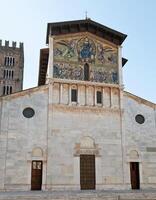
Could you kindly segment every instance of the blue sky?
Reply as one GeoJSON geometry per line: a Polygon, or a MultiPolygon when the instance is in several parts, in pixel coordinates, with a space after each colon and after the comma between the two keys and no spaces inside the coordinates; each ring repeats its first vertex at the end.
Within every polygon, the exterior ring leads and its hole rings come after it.
{"type": "Polygon", "coordinates": [[[77,20],[85,18],[85,11],[88,10],[88,17],[102,24],[127,34],[128,36],[123,45],[123,56],[128,59],[128,63],[124,66],[123,73],[125,90],[151,101],[156,102],[156,94],[155,90],[156,82],[156,63],[153,58],[156,58],[156,1],[154,0],[76,0],[78,1],[70,0],[13,0],[0,0],[1,9],[0,14],[0,37],[2,40],[19,41],[24,42],[25,54],[24,88],[37,86],[39,61],[39,52],[40,48],[47,47],[45,43],[47,23],[51,22],[71,20],[77,20]]]}

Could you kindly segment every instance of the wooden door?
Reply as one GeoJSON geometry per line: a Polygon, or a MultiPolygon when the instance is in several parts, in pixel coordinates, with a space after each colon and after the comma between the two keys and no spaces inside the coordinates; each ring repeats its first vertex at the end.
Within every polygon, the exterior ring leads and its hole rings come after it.
{"type": "Polygon", "coordinates": [[[131,181],[131,185],[132,189],[140,189],[140,184],[139,169],[139,163],[137,162],[131,162],[130,165],[130,169],[131,181]]]}
{"type": "Polygon", "coordinates": [[[81,189],[95,189],[95,155],[80,155],[80,183],[81,189]]]}
{"type": "Polygon", "coordinates": [[[31,183],[31,190],[41,190],[42,184],[42,161],[32,161],[32,168],[31,183]]]}

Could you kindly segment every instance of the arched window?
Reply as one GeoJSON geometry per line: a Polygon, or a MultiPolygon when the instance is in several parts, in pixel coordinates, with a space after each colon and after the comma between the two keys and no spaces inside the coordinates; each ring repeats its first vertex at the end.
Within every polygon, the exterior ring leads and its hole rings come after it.
{"type": "Polygon", "coordinates": [[[13,58],[13,67],[15,63],[15,58],[13,58]]]}
{"type": "Polygon", "coordinates": [[[96,94],[97,104],[101,104],[102,102],[102,92],[101,91],[97,91],[96,94]]]}
{"type": "Polygon", "coordinates": [[[12,78],[13,80],[14,72],[14,71],[12,71],[12,78]]]}
{"type": "Polygon", "coordinates": [[[6,88],[7,87],[3,86],[3,95],[5,95],[6,88]]]}
{"type": "Polygon", "coordinates": [[[8,70],[6,70],[6,78],[8,78],[8,70]]]}
{"type": "Polygon", "coordinates": [[[8,96],[9,92],[9,86],[7,86],[7,91],[6,93],[8,96]]]}
{"type": "Polygon", "coordinates": [[[11,77],[11,71],[9,71],[9,80],[11,77]]]}
{"type": "Polygon", "coordinates": [[[10,86],[10,94],[12,94],[12,86],[10,86]]]}
{"type": "Polygon", "coordinates": [[[89,80],[89,65],[86,63],[84,66],[84,80],[87,81],[89,80]]]}
{"type": "Polygon", "coordinates": [[[5,61],[4,64],[6,67],[7,63],[7,57],[5,57],[5,61]]]}
{"type": "Polygon", "coordinates": [[[77,92],[78,93],[77,90],[78,89],[72,89],[71,92],[71,102],[77,102],[77,94],[78,96],[77,92]]]}
{"type": "Polygon", "coordinates": [[[12,57],[10,57],[9,60],[9,66],[12,66],[12,57]]]}
{"type": "Polygon", "coordinates": [[[4,70],[3,78],[5,78],[6,74],[6,70],[4,70]]]}
{"type": "Polygon", "coordinates": [[[15,58],[10,56],[5,56],[4,61],[4,65],[7,66],[14,66],[15,64],[15,58]]]}
{"type": "Polygon", "coordinates": [[[7,65],[9,65],[9,57],[7,57],[7,65]]]}

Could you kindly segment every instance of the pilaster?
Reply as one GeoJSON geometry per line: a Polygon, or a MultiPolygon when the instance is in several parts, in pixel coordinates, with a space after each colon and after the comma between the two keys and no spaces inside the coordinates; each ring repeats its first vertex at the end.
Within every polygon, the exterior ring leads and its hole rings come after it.
{"type": "Polygon", "coordinates": [[[52,80],[53,76],[53,37],[49,36],[49,54],[48,65],[47,76],[47,80],[46,80],[48,84],[51,78],[52,80]]]}
{"type": "Polygon", "coordinates": [[[123,82],[122,69],[122,46],[118,46],[118,74],[119,84],[122,88],[123,86],[123,82]]]}

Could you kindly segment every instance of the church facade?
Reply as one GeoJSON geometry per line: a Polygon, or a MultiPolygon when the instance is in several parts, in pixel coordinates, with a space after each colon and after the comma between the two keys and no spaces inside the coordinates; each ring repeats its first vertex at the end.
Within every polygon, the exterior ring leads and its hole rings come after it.
{"type": "Polygon", "coordinates": [[[111,29],[89,19],[55,23],[49,23],[47,30],[47,40],[48,48],[40,50],[40,63],[38,87],[1,97],[0,104],[0,190],[82,190],[108,190],[143,189],[156,188],[156,104],[124,91],[122,76],[122,69],[127,60],[122,57],[122,44],[126,37],[126,35],[111,29]]]}

